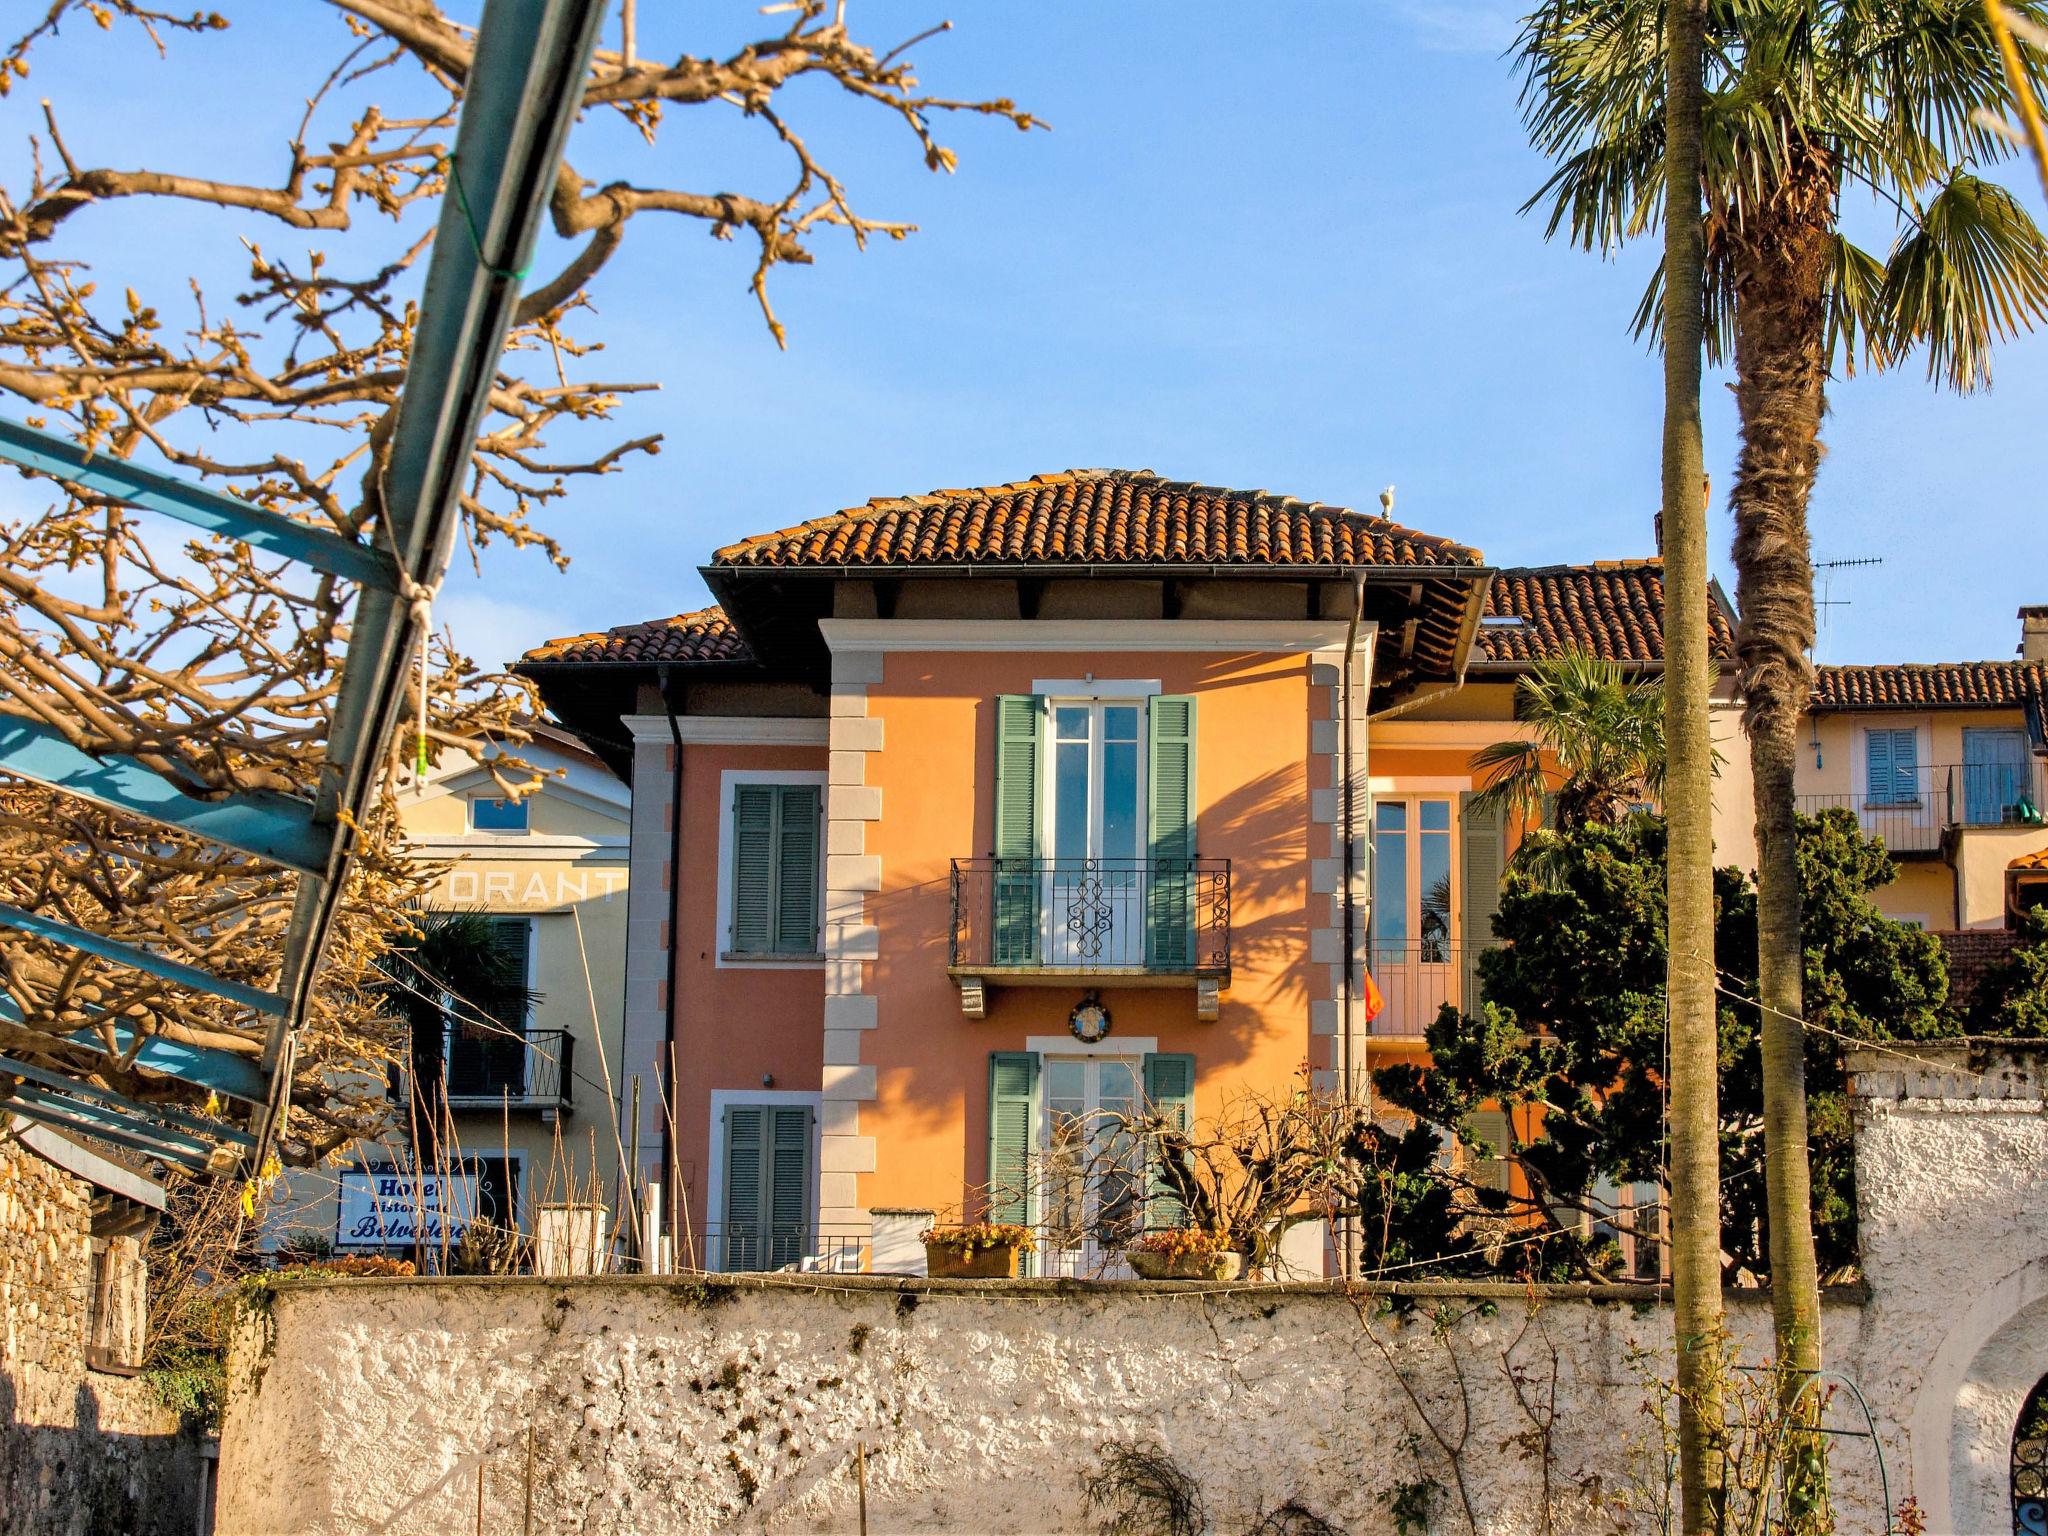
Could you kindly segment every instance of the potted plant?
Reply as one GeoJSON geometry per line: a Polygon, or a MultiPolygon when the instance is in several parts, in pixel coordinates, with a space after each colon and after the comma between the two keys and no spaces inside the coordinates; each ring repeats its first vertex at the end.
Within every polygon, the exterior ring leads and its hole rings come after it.
{"type": "Polygon", "coordinates": [[[922,1235],[930,1278],[1016,1278],[1020,1254],[1031,1251],[1034,1245],[1028,1229],[1017,1225],[983,1222],[954,1226],[929,1228],[922,1235]]]}
{"type": "Polygon", "coordinates": [[[1244,1255],[1230,1246],[1228,1234],[1197,1228],[1176,1228],[1147,1232],[1126,1249],[1125,1258],[1135,1272],[1146,1279],[1229,1281],[1239,1279],[1244,1271],[1244,1255]]]}

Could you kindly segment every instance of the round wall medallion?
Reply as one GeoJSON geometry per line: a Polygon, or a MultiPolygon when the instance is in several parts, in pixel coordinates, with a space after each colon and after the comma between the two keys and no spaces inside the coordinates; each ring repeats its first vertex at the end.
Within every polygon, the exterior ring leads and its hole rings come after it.
{"type": "Polygon", "coordinates": [[[1097,1043],[1107,1036],[1111,1029],[1111,1018],[1108,1009],[1091,993],[1075,1006],[1070,1014],[1070,1029],[1075,1037],[1085,1043],[1097,1043]]]}

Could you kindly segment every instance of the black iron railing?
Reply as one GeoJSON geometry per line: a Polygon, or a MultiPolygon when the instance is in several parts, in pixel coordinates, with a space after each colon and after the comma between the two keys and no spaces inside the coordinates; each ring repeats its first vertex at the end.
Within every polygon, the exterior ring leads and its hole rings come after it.
{"type": "Polygon", "coordinates": [[[952,913],[950,963],[955,970],[979,972],[1056,972],[1077,974],[1161,974],[1227,978],[1230,967],[1230,861],[1226,859],[976,859],[954,859],[951,868],[952,913]]]}
{"type": "Polygon", "coordinates": [[[681,1247],[677,1263],[710,1271],[764,1272],[771,1271],[850,1273],[866,1270],[872,1237],[866,1226],[821,1226],[815,1223],[778,1224],[713,1222],[697,1224],[681,1247]]]}
{"type": "Polygon", "coordinates": [[[564,1030],[534,1030],[518,1036],[494,1031],[471,1035],[458,1024],[447,1044],[446,1093],[450,1108],[500,1107],[567,1110],[572,1101],[574,1035],[564,1030]]]}
{"type": "Polygon", "coordinates": [[[1958,828],[2040,825],[2048,815],[2048,770],[2039,759],[2029,757],[2025,762],[1914,766],[1895,770],[1888,784],[1851,793],[1798,795],[1795,807],[1808,815],[1834,807],[1851,809],[1866,832],[1883,840],[1892,853],[1933,852],[1940,848],[1944,832],[1958,828]]]}

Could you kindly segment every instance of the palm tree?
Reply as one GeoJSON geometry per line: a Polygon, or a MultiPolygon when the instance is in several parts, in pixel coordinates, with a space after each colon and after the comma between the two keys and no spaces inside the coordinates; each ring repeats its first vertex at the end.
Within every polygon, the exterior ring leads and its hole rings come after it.
{"type": "Polygon", "coordinates": [[[1517,684],[1516,717],[1531,734],[1490,744],[1471,756],[1470,765],[1483,776],[1475,808],[1511,814],[1528,830],[1554,816],[1556,830],[1568,832],[1588,824],[1617,824],[1633,809],[1660,794],[1665,774],[1664,709],[1661,690],[1655,683],[1631,682],[1615,662],[1574,651],[1538,662],[1517,684]]]}
{"type": "MultiPolygon", "coordinates": [[[[1738,647],[1757,806],[1759,970],[1773,1303],[1783,1388],[1789,1397],[1819,1361],[1817,1277],[1812,1244],[1803,1075],[1800,919],[1792,790],[1797,725],[1810,691],[1814,616],[1806,505],[1819,462],[1825,383],[1831,372],[1892,366],[1924,346],[1930,378],[1963,392],[1988,383],[1991,347],[2030,326],[2048,309],[2048,242],[2009,192],[1976,174],[2014,147],[1982,122],[2010,117],[2013,97],[1984,8],[1958,0],[1709,0],[1705,25],[1707,77],[1701,129],[1707,237],[1701,259],[1708,355],[1733,358],[1743,439],[1733,497],[1740,625],[1738,647]],[[1894,241],[1883,259],[1853,244],[1840,230],[1845,193],[1859,193],[1894,218],[1894,241]]],[[[1603,253],[1657,226],[1664,203],[1666,109],[1665,0],[1550,0],[1524,23],[1524,117],[1533,143],[1560,166],[1530,204],[1551,203],[1550,230],[1603,253]]],[[[1659,330],[1661,273],[1636,314],[1639,332],[1659,330]]],[[[2048,0],[2011,0],[2009,12],[2036,26],[2048,21],[2048,0]]],[[[2025,60],[2038,94],[2043,60],[2025,60]]]]}
{"type": "Polygon", "coordinates": [[[1715,991],[1712,790],[1714,760],[1708,702],[1712,670],[1707,622],[1708,582],[1705,477],[1700,405],[1704,320],[1705,230],[1701,207],[1705,0],[1671,0],[1665,23],[1666,94],[1664,270],[1674,275],[1663,292],[1665,403],[1661,460],[1666,664],[1664,684],[1669,1115],[1668,1170],[1682,1530],[1716,1530],[1723,1524],[1719,1107],[1719,1042],[1715,991]]]}

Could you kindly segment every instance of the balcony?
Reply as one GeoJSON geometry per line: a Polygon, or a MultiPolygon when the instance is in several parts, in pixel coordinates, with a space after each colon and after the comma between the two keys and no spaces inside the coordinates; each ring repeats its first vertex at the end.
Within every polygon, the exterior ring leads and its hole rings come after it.
{"type": "Polygon", "coordinates": [[[1226,859],[978,859],[955,859],[951,866],[952,913],[948,971],[961,985],[964,1012],[979,1018],[985,1012],[984,984],[1057,985],[1111,979],[1127,985],[1181,985],[1197,989],[1199,1017],[1214,1019],[1230,975],[1230,862],[1226,859]]]}
{"type": "Polygon", "coordinates": [[[472,1035],[457,1025],[446,1040],[444,1088],[449,1109],[459,1112],[481,1110],[538,1113],[545,1119],[572,1110],[574,1035],[565,1030],[531,1030],[520,1036],[495,1033],[472,1035]]]}
{"type": "Polygon", "coordinates": [[[1468,945],[1446,940],[1429,940],[1407,944],[1373,944],[1368,951],[1369,970],[1383,997],[1383,1007],[1370,1026],[1372,1037],[1420,1039],[1446,1003],[1465,1013],[1477,1015],[1481,1005],[1477,960],[1482,951],[1502,947],[1496,942],[1468,945]]]}
{"type": "Polygon", "coordinates": [[[1897,770],[1888,793],[1811,794],[1796,796],[1796,809],[1810,815],[1835,807],[1853,811],[1865,833],[1881,839],[1895,855],[1938,855],[1949,832],[1971,829],[2039,825],[2048,809],[2048,771],[2038,757],[2021,763],[1916,766],[1897,770]]]}

